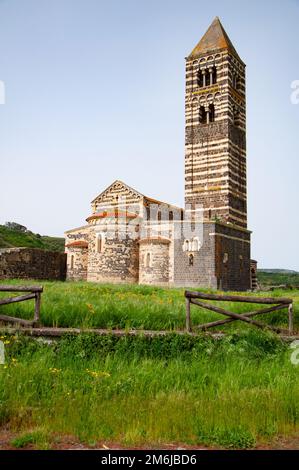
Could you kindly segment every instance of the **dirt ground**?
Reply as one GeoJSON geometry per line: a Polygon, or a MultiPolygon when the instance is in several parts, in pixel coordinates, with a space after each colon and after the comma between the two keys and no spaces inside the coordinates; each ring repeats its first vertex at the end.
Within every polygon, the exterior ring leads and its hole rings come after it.
{"type": "MultiPolygon", "coordinates": [[[[95,445],[91,446],[84,444],[76,438],[72,436],[55,436],[50,446],[51,450],[109,450],[107,449],[116,450],[196,450],[215,450],[220,449],[215,447],[209,447],[202,445],[187,445],[183,443],[167,443],[158,447],[154,446],[134,447],[126,447],[115,442],[111,442],[107,441],[103,442],[97,442],[95,445]]],[[[299,450],[299,434],[288,438],[282,437],[278,437],[271,442],[271,444],[267,443],[258,444],[254,449],[261,450],[299,450]]],[[[34,445],[30,444],[20,449],[16,449],[10,442],[18,436],[5,429],[0,431],[0,450],[34,450],[38,448],[34,445]]]]}

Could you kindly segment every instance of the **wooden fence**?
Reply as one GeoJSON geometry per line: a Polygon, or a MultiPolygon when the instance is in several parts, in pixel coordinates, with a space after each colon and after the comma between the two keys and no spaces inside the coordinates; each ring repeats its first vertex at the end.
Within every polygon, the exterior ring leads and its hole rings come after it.
{"type": "Polygon", "coordinates": [[[279,333],[284,332],[283,329],[268,325],[252,319],[253,316],[279,311],[288,308],[288,332],[291,336],[293,333],[293,300],[289,298],[268,298],[245,296],[237,296],[209,294],[198,292],[185,291],[186,305],[186,329],[188,332],[192,332],[191,319],[191,304],[195,305],[213,312],[221,314],[229,318],[223,320],[219,320],[195,326],[194,328],[203,330],[228,323],[238,320],[242,321],[260,328],[266,328],[279,333]],[[257,304],[270,304],[271,306],[240,314],[232,312],[203,301],[202,300],[238,302],[257,304]]]}
{"type": "Polygon", "coordinates": [[[34,320],[26,320],[5,315],[0,315],[0,322],[11,323],[17,323],[24,326],[38,326],[40,319],[41,294],[43,291],[43,287],[39,286],[12,286],[14,285],[5,286],[1,285],[0,288],[0,292],[24,292],[24,294],[12,297],[4,298],[0,298],[0,306],[28,300],[35,299],[34,316],[34,320]]]}

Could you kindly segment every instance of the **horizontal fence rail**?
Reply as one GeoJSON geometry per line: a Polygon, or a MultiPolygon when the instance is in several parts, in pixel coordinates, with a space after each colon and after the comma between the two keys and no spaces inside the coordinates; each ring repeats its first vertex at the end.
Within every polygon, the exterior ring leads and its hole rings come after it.
{"type": "Polygon", "coordinates": [[[250,318],[257,315],[280,311],[287,308],[288,310],[288,332],[291,336],[293,333],[293,300],[289,298],[279,298],[240,296],[223,295],[213,294],[208,294],[200,292],[185,291],[186,305],[186,329],[188,332],[192,332],[191,319],[191,304],[195,305],[204,309],[230,317],[223,320],[219,320],[195,326],[194,328],[203,330],[233,322],[239,320],[260,328],[266,328],[279,333],[283,332],[283,329],[268,325],[250,318]],[[267,307],[240,314],[229,311],[206,302],[207,300],[214,301],[224,301],[271,305],[267,307]]]}
{"type": "Polygon", "coordinates": [[[0,298],[0,306],[11,304],[24,301],[29,300],[35,299],[34,314],[34,320],[27,320],[9,316],[7,315],[0,315],[0,322],[11,323],[16,323],[20,325],[27,326],[38,326],[40,321],[41,294],[43,291],[43,287],[39,286],[16,286],[8,285],[10,286],[0,285],[0,292],[21,292],[24,294],[16,296],[5,298],[0,298]]]}

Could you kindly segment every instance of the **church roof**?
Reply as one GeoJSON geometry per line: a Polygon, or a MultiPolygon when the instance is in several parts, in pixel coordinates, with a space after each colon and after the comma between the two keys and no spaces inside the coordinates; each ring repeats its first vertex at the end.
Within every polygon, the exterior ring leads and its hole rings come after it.
{"type": "Polygon", "coordinates": [[[153,198],[151,198],[141,193],[127,184],[120,180],[116,180],[110,185],[95,198],[91,201],[91,203],[95,203],[97,201],[108,192],[116,187],[121,187],[124,189],[126,189],[135,194],[136,198],[144,201],[144,205],[148,204],[146,203],[151,203],[161,205],[166,205],[169,207],[176,209],[182,210],[182,209],[169,203],[164,202],[153,198]]]}
{"type": "Polygon", "coordinates": [[[66,247],[83,248],[88,248],[88,242],[87,242],[84,240],[79,240],[71,242],[67,244],[66,243],[66,247]]]}
{"type": "Polygon", "coordinates": [[[92,216],[87,217],[86,221],[89,222],[90,220],[108,218],[123,218],[130,219],[135,218],[139,215],[138,214],[127,211],[120,211],[116,209],[115,211],[109,211],[111,212],[103,211],[90,215],[92,216]]]}
{"type": "Polygon", "coordinates": [[[138,197],[143,198],[144,196],[144,195],[120,180],[116,180],[103,191],[90,202],[92,203],[94,202],[102,196],[108,191],[114,187],[120,185],[129,190],[130,191],[134,192],[138,197]]]}
{"type": "Polygon", "coordinates": [[[195,58],[199,56],[213,51],[222,49],[226,49],[234,55],[240,60],[241,60],[232,43],[222,25],[219,18],[216,17],[204,35],[199,42],[192,51],[188,58],[189,59],[195,58]]]}

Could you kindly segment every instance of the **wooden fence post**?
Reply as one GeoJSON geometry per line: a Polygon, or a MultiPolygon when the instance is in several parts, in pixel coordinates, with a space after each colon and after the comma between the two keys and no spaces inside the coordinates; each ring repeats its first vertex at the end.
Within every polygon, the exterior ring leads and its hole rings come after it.
{"type": "Polygon", "coordinates": [[[40,292],[36,292],[35,295],[35,303],[34,320],[34,326],[38,326],[40,322],[40,312],[41,298],[41,294],[40,292]]]}
{"type": "Polygon", "coordinates": [[[191,332],[191,314],[190,316],[191,304],[190,299],[186,297],[186,328],[187,332],[191,332]]]}
{"type": "Polygon", "coordinates": [[[293,305],[294,304],[290,303],[288,309],[289,325],[289,334],[292,335],[293,333],[293,305]]]}

